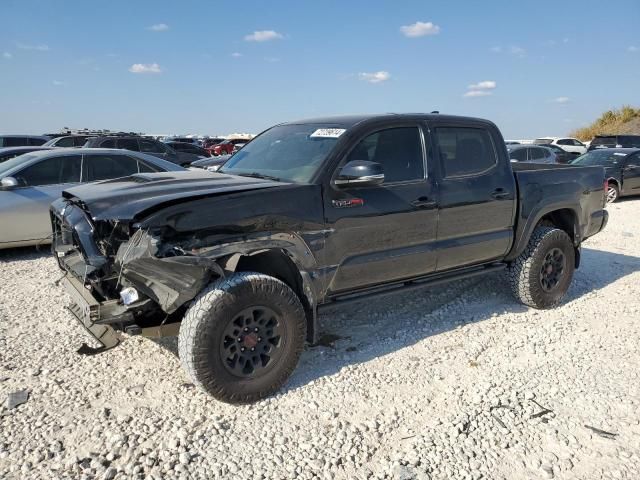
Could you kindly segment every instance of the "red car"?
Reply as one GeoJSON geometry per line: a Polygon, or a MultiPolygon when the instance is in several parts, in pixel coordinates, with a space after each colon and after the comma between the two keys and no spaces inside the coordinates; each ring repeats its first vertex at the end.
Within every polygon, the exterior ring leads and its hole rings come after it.
{"type": "Polygon", "coordinates": [[[234,139],[226,140],[218,144],[213,146],[213,156],[232,154],[234,151],[234,147],[238,144],[246,144],[249,140],[245,139],[241,139],[237,138],[239,139],[234,139]]]}
{"type": "Polygon", "coordinates": [[[202,146],[204,149],[208,151],[210,157],[211,156],[215,153],[213,151],[215,146],[219,144],[225,140],[222,138],[208,138],[203,141],[202,146]]]}

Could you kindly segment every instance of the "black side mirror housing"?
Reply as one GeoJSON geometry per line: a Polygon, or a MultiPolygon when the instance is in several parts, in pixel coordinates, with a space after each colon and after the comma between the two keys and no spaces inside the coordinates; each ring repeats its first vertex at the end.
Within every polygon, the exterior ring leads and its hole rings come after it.
{"type": "Polygon", "coordinates": [[[361,160],[355,160],[349,162],[342,167],[337,177],[334,181],[334,184],[339,187],[359,187],[381,185],[384,181],[384,173],[383,166],[379,163],[361,160]]]}

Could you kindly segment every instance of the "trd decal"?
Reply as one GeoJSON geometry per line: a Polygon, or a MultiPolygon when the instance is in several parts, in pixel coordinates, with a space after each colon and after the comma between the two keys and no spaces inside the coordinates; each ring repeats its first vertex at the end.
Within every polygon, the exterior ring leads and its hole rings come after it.
{"type": "Polygon", "coordinates": [[[359,198],[354,198],[351,199],[332,200],[332,205],[336,208],[346,208],[364,206],[364,200],[359,198]]]}

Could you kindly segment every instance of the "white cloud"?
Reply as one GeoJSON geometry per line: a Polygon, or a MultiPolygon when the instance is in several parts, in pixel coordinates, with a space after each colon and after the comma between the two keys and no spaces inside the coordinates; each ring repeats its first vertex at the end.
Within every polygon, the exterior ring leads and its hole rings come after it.
{"type": "Polygon", "coordinates": [[[632,45],[627,48],[627,51],[631,53],[635,53],[640,51],[640,47],[632,45]]]}
{"type": "Polygon", "coordinates": [[[5,59],[12,59],[13,57],[13,55],[11,53],[7,52],[3,52],[2,57],[5,59]]]}
{"type": "Polygon", "coordinates": [[[238,52],[233,52],[232,54],[231,52],[231,57],[235,58],[239,58],[243,56],[243,54],[238,52]]]}
{"type": "Polygon", "coordinates": [[[524,57],[526,54],[526,50],[518,46],[512,46],[509,48],[509,52],[514,55],[520,57],[524,57]]]}
{"type": "Polygon", "coordinates": [[[495,89],[497,85],[495,81],[491,81],[487,80],[488,81],[482,81],[475,84],[472,84],[468,86],[469,91],[470,90],[488,90],[495,89]]]}
{"type": "Polygon", "coordinates": [[[464,97],[479,97],[488,96],[492,95],[492,92],[487,90],[471,90],[466,92],[463,96],[464,97]]]}
{"type": "Polygon", "coordinates": [[[479,97],[488,96],[492,95],[492,91],[496,88],[497,84],[494,80],[485,80],[477,83],[468,85],[467,92],[463,94],[463,97],[479,97]]]}
{"type": "Polygon", "coordinates": [[[413,38],[418,37],[429,35],[436,35],[440,33],[440,27],[431,22],[424,22],[418,21],[415,23],[410,25],[402,26],[400,28],[401,33],[407,37],[413,38]]]}
{"type": "Polygon", "coordinates": [[[391,77],[390,73],[386,71],[377,71],[379,72],[366,73],[368,72],[359,73],[358,76],[360,80],[366,81],[370,83],[381,83],[386,81],[390,79],[391,77]]]}
{"type": "Polygon", "coordinates": [[[57,80],[53,80],[53,82],[52,82],[54,86],[62,86],[66,85],[66,83],[62,81],[57,80]]]}
{"type": "Polygon", "coordinates": [[[249,41],[262,42],[280,39],[284,38],[282,34],[272,30],[265,30],[261,31],[255,31],[251,34],[246,35],[244,38],[245,41],[249,41]]]}
{"type": "Polygon", "coordinates": [[[169,30],[169,26],[167,24],[163,23],[158,23],[160,24],[155,24],[148,27],[147,26],[147,30],[148,30],[156,32],[160,32],[169,30]]]}
{"type": "Polygon", "coordinates": [[[554,103],[563,104],[565,104],[569,102],[570,100],[570,98],[565,96],[561,96],[554,99],[553,100],[554,103]]]}
{"type": "Polygon", "coordinates": [[[17,48],[24,50],[42,51],[40,52],[48,51],[50,50],[49,46],[44,44],[34,45],[25,44],[21,43],[16,43],[17,48]]]}
{"type": "Polygon", "coordinates": [[[153,63],[151,64],[133,64],[129,69],[130,73],[143,74],[149,73],[152,74],[158,74],[163,71],[157,63],[153,63]]]}

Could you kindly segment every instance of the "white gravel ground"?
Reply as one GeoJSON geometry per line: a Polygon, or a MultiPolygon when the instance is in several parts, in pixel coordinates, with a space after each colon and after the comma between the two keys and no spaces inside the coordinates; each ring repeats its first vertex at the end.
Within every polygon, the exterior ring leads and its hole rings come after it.
{"type": "Polygon", "coordinates": [[[640,200],[627,200],[611,206],[608,230],[586,242],[581,266],[564,305],[552,311],[535,311],[514,302],[500,276],[470,280],[324,314],[322,332],[341,336],[328,346],[307,349],[291,381],[279,395],[254,405],[238,407],[218,403],[193,387],[179,365],[175,338],[158,342],[132,337],[112,351],[91,357],[77,355],[76,350],[87,338],[64,307],[68,298],[54,282],[60,274],[52,257],[29,249],[0,252],[0,429],[0,479],[63,478],[153,478],[253,478],[538,479],[640,478],[640,200]],[[3,404],[7,394],[28,388],[29,401],[9,411],[3,404]],[[615,435],[596,433],[587,425],[615,435]]]}

